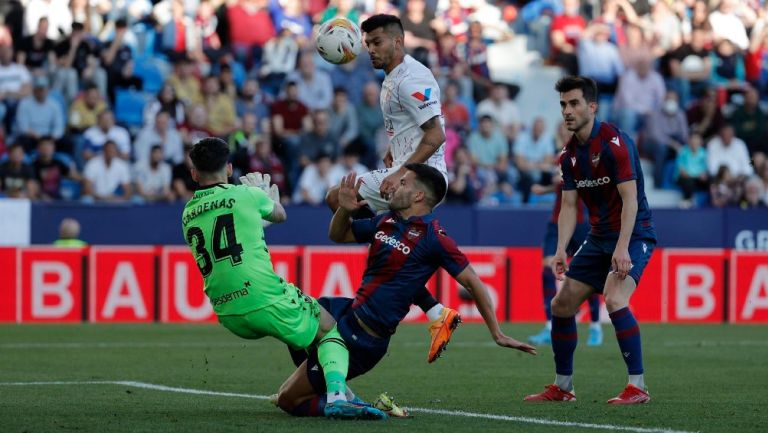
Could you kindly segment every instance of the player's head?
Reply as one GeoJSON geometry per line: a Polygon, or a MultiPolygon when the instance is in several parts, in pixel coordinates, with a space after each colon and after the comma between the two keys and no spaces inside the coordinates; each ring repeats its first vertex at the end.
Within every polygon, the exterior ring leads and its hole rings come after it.
{"type": "Polygon", "coordinates": [[[79,222],[75,219],[71,218],[66,218],[61,221],[59,229],[59,239],[78,239],[80,232],[80,226],[79,222]]]}
{"type": "Polygon", "coordinates": [[[375,69],[383,69],[387,70],[390,65],[394,66],[394,62],[399,61],[404,54],[404,32],[402,24],[400,20],[397,16],[385,14],[378,14],[370,17],[361,24],[361,29],[365,34],[364,40],[370,56],[372,64],[375,69]]]}
{"type": "Polygon", "coordinates": [[[431,212],[434,207],[442,201],[446,193],[447,186],[443,175],[435,168],[425,164],[419,163],[412,163],[404,165],[407,171],[400,179],[400,184],[394,193],[389,204],[390,209],[396,211],[412,208],[418,211],[417,207],[423,207],[422,211],[425,213],[431,212]]]}
{"type": "Polygon", "coordinates": [[[195,144],[190,152],[190,157],[193,166],[191,170],[192,179],[201,184],[208,184],[216,182],[225,182],[228,177],[232,175],[232,167],[229,161],[229,145],[224,141],[215,137],[207,137],[199,141],[195,144]]]}
{"type": "Polygon", "coordinates": [[[597,86],[594,80],[590,78],[581,76],[567,76],[560,79],[555,86],[555,90],[559,92],[560,98],[561,113],[565,122],[566,128],[570,131],[575,132],[580,130],[594,119],[597,108],[597,86]]]}

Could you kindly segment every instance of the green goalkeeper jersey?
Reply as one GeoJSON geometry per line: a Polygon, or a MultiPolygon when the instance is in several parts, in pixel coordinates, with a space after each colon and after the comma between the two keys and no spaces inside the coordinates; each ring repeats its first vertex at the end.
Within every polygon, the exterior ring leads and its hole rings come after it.
{"type": "Polygon", "coordinates": [[[262,219],[272,213],[274,204],[265,192],[258,188],[241,185],[217,184],[197,190],[184,209],[182,217],[183,235],[197,261],[197,265],[204,279],[204,289],[217,315],[229,315],[244,314],[273,304],[283,297],[285,283],[274,271],[264,237],[262,219]]]}

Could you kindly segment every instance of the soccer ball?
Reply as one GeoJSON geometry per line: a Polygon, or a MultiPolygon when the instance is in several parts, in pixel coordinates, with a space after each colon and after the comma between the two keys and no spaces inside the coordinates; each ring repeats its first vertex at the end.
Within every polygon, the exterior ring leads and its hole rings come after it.
{"type": "Polygon", "coordinates": [[[317,50],[323,59],[333,64],[345,64],[355,59],[359,54],[362,44],[362,36],[360,28],[353,22],[346,18],[342,17],[337,17],[328,21],[320,26],[315,40],[317,50]]]}

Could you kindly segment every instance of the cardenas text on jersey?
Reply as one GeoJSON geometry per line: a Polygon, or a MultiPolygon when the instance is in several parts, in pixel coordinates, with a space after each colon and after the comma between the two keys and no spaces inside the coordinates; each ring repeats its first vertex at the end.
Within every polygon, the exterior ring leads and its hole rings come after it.
{"type": "Polygon", "coordinates": [[[197,217],[209,211],[224,208],[231,209],[235,204],[236,200],[233,198],[228,199],[224,198],[223,199],[201,203],[196,206],[189,209],[183,216],[183,224],[185,225],[197,217]]]}

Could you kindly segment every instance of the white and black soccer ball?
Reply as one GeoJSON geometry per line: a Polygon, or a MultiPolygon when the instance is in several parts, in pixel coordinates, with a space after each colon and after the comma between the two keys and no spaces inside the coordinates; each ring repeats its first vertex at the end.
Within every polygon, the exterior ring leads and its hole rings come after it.
{"type": "Polygon", "coordinates": [[[362,44],[362,36],[360,28],[352,21],[343,17],[337,17],[328,21],[321,25],[317,33],[315,40],[317,50],[323,59],[333,64],[345,64],[355,59],[359,54],[362,44]]]}

